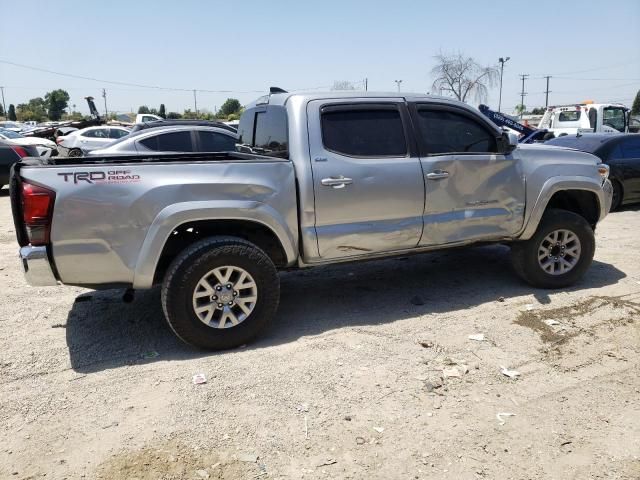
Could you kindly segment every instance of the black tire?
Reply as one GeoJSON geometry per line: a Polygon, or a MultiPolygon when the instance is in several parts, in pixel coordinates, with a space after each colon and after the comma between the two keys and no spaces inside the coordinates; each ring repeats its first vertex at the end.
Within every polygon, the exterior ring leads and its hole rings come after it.
{"type": "Polygon", "coordinates": [[[521,278],[534,287],[554,289],[569,286],[577,282],[585,273],[591,264],[595,250],[595,237],[593,229],[584,218],[572,212],[558,209],[550,209],[544,214],[536,232],[529,240],[514,243],[511,248],[513,265],[516,272],[521,278]],[[577,263],[570,270],[565,273],[553,275],[545,271],[538,261],[539,248],[546,237],[556,230],[568,230],[576,235],[580,243],[580,253],[577,263]]]}
{"type": "Polygon", "coordinates": [[[612,202],[611,206],[610,211],[615,211],[619,209],[622,203],[623,197],[623,192],[621,184],[617,180],[613,180],[612,183],[613,191],[612,202]]]}
{"type": "Polygon", "coordinates": [[[175,258],[165,275],[161,295],[162,307],[170,327],[181,340],[190,345],[211,350],[229,349],[245,344],[258,334],[275,315],[279,302],[279,279],[275,266],[266,253],[252,243],[236,237],[212,237],[198,242],[188,247],[175,258]],[[207,325],[200,320],[195,312],[193,296],[199,281],[214,269],[223,266],[231,266],[240,268],[249,273],[257,286],[257,299],[251,313],[236,325],[225,328],[216,328],[207,325]]]}
{"type": "Polygon", "coordinates": [[[82,157],[83,155],[82,150],[77,148],[74,148],[68,151],[68,157],[82,157]]]}

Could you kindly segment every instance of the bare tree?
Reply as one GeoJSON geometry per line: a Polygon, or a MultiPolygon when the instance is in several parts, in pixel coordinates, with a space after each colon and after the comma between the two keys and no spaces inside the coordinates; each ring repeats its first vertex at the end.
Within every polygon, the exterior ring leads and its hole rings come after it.
{"type": "Polygon", "coordinates": [[[462,101],[473,98],[479,101],[485,101],[488,94],[488,88],[495,85],[499,77],[499,68],[495,66],[483,67],[472,58],[459,53],[451,56],[440,54],[436,56],[437,64],[430,72],[435,79],[432,86],[433,92],[449,92],[462,101]]]}
{"type": "Polygon", "coordinates": [[[342,80],[343,81],[334,81],[334,83],[331,89],[331,90],[338,91],[343,90],[341,91],[348,90],[354,90],[356,89],[354,85],[351,82],[342,80]]]}

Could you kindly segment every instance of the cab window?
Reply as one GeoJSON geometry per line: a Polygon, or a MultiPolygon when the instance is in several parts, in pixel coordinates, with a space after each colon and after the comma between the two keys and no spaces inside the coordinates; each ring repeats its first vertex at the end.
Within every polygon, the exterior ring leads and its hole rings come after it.
{"type": "Polygon", "coordinates": [[[625,111],[623,108],[615,107],[605,107],[603,110],[603,124],[615,129],[620,132],[624,132],[626,124],[625,119],[625,111]]]}
{"type": "Polygon", "coordinates": [[[330,107],[322,112],[321,120],[323,144],[326,149],[344,155],[359,157],[404,157],[407,153],[407,148],[404,129],[399,110],[394,105],[388,108],[376,107],[377,106],[356,108],[348,107],[330,107]]]}
{"type": "Polygon", "coordinates": [[[570,110],[568,111],[563,111],[559,113],[558,121],[561,122],[572,122],[577,121],[580,119],[581,115],[581,111],[579,110],[570,110]]]}
{"type": "Polygon", "coordinates": [[[418,107],[418,129],[426,155],[438,155],[454,153],[497,153],[497,146],[496,135],[483,125],[469,116],[464,114],[442,109],[431,109],[418,107]]]}

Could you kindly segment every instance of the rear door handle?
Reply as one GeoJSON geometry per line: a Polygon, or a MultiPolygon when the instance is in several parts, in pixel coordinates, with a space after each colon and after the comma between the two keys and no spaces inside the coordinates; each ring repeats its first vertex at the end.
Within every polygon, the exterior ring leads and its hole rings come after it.
{"type": "Polygon", "coordinates": [[[448,177],[449,176],[449,172],[442,170],[436,170],[432,172],[431,172],[426,175],[427,179],[434,180],[443,179],[448,177]]]}
{"type": "Polygon", "coordinates": [[[336,177],[325,178],[320,181],[323,186],[328,186],[332,187],[336,189],[342,188],[353,183],[352,179],[341,175],[336,177]]]}

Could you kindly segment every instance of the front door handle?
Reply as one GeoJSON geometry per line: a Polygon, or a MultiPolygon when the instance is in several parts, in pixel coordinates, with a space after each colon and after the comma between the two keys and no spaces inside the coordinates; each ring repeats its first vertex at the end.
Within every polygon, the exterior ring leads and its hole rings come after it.
{"type": "Polygon", "coordinates": [[[443,179],[448,177],[449,176],[449,172],[442,170],[436,170],[432,172],[431,172],[426,175],[427,179],[434,180],[443,179]]]}
{"type": "Polygon", "coordinates": [[[320,181],[323,186],[328,186],[332,187],[336,189],[342,188],[353,183],[352,179],[341,175],[336,177],[325,178],[320,181]]]}

